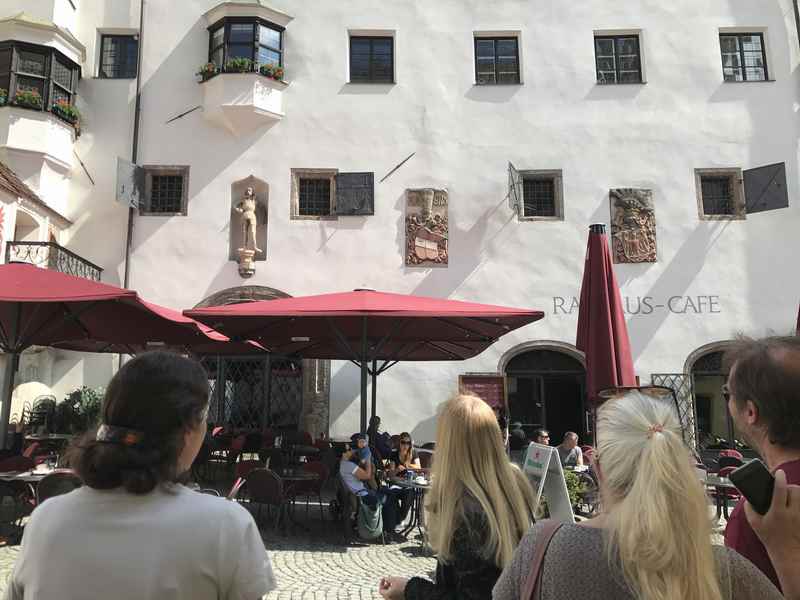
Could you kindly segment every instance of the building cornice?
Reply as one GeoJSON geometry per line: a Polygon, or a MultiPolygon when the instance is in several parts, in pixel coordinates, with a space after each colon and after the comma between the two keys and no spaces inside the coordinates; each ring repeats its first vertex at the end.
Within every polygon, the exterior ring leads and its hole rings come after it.
{"type": "Polygon", "coordinates": [[[291,16],[268,7],[259,1],[255,2],[230,1],[221,3],[207,12],[203,15],[209,25],[216,23],[222,19],[228,17],[256,17],[283,27],[285,27],[294,19],[291,16]]]}
{"type": "Polygon", "coordinates": [[[0,19],[0,27],[6,25],[32,29],[49,32],[54,34],[66,45],[72,48],[79,57],[82,64],[86,59],[86,48],[70,31],[51,22],[34,18],[23,11],[12,16],[0,19]]]}

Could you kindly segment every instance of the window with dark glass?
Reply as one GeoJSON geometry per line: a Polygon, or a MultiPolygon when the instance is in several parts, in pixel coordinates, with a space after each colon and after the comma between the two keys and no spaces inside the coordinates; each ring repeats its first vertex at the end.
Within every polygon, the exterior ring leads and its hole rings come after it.
{"type": "Polygon", "coordinates": [[[735,215],[735,206],[733,188],[733,181],[731,176],[725,175],[717,176],[703,175],[700,177],[701,183],[701,190],[703,210],[703,215],[735,215]]]}
{"type": "Polygon", "coordinates": [[[350,81],[354,83],[394,83],[394,39],[390,37],[378,37],[350,36],[350,81]]]}
{"type": "Polygon", "coordinates": [[[597,79],[598,84],[642,83],[641,57],[639,35],[621,35],[619,36],[595,36],[596,65],[597,79]]]}
{"type": "Polygon", "coordinates": [[[42,110],[48,110],[59,101],[73,104],[80,75],[80,67],[65,56],[53,48],[15,41],[0,42],[0,88],[7,91],[7,103],[12,104],[18,103],[16,99],[19,92],[34,92],[39,99],[38,107],[29,102],[19,103],[27,108],[38,108],[42,110]]]}
{"type": "Polygon", "coordinates": [[[518,41],[517,37],[499,38],[489,38],[475,37],[475,46],[476,82],[481,85],[492,84],[520,84],[518,41]]]}
{"type": "Polygon", "coordinates": [[[208,62],[213,63],[222,71],[229,60],[237,58],[243,58],[253,61],[255,71],[262,65],[270,64],[282,67],[283,61],[283,28],[263,20],[255,18],[226,18],[209,28],[209,55],[208,62]]]}
{"type": "Polygon", "coordinates": [[[720,41],[724,81],[766,81],[768,77],[766,54],[763,33],[741,33],[739,34],[720,34],[720,41]]]}
{"type": "Polygon", "coordinates": [[[135,78],[137,73],[138,51],[138,36],[130,35],[101,35],[101,52],[99,78],[135,78]]]}
{"type": "Polygon", "coordinates": [[[557,216],[556,205],[556,183],[554,178],[523,178],[523,217],[553,217],[557,216]]]}
{"type": "Polygon", "coordinates": [[[143,214],[162,215],[187,215],[189,167],[172,166],[145,166],[145,198],[141,210],[143,214]]]}
{"type": "Polygon", "coordinates": [[[301,216],[328,216],[332,214],[331,205],[331,183],[330,179],[309,178],[299,178],[298,195],[298,214],[301,216]]]}

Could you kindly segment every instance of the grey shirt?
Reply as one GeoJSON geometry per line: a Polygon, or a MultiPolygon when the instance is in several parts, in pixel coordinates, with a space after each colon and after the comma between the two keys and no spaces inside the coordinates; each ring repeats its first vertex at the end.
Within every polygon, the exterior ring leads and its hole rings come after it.
{"type": "Polygon", "coordinates": [[[569,450],[560,445],[557,448],[562,466],[577,466],[579,458],[582,458],[582,450],[577,446],[569,450]]]}
{"type": "MultiPolygon", "coordinates": [[[[542,565],[541,600],[561,600],[566,598],[588,600],[604,600],[611,598],[618,600],[635,600],[619,569],[610,569],[606,555],[602,529],[572,524],[562,526],[555,534],[549,546],[542,565]]],[[[714,546],[713,550],[720,578],[722,597],[726,600],[782,600],[782,596],[770,581],[754,565],[734,551],[721,546],[714,546]]],[[[531,568],[537,536],[541,533],[542,525],[538,522],[522,539],[511,562],[505,569],[495,585],[492,596],[494,600],[524,600],[520,596],[531,568]]]]}

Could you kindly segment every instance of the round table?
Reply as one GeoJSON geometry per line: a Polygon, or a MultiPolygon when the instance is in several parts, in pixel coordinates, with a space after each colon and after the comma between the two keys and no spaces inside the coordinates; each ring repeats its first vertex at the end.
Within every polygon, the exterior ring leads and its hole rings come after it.
{"type": "Polygon", "coordinates": [[[727,494],[728,490],[738,491],[738,488],[732,483],[730,479],[711,474],[706,476],[704,483],[706,487],[713,488],[717,490],[715,497],[716,511],[716,519],[719,520],[724,512],[727,520],[728,516],[727,500],[728,500],[727,494]]]}
{"type": "Polygon", "coordinates": [[[25,436],[25,440],[28,441],[42,442],[43,441],[69,441],[73,439],[74,435],[70,434],[30,434],[25,436]]]}
{"type": "MultiPolygon", "coordinates": [[[[289,482],[286,491],[287,495],[291,496],[290,491],[294,483],[313,481],[319,480],[319,475],[313,472],[296,469],[289,470],[283,469],[276,472],[284,482],[289,482]]],[[[293,496],[290,504],[291,510],[286,510],[286,514],[291,524],[304,530],[309,531],[308,527],[298,522],[294,517],[294,500],[293,496]]]]}
{"type": "Polygon", "coordinates": [[[390,485],[395,485],[404,489],[411,490],[413,494],[411,512],[411,520],[409,524],[400,534],[407,537],[414,528],[417,528],[421,537],[423,546],[425,545],[424,518],[424,503],[423,501],[425,492],[430,489],[430,482],[425,484],[417,483],[415,481],[397,477],[390,477],[389,480],[390,485]]]}

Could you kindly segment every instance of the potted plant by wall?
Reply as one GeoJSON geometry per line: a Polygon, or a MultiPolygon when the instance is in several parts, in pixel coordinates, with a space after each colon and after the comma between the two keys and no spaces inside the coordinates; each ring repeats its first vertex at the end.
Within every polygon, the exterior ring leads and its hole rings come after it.
{"type": "Polygon", "coordinates": [[[284,76],[284,71],[282,67],[278,66],[276,66],[273,71],[273,77],[275,80],[282,81],[284,76]]]}
{"type": "Polygon", "coordinates": [[[52,105],[51,112],[57,116],[73,125],[77,124],[80,119],[80,114],[77,108],[65,100],[61,99],[52,105]]]}
{"type": "Polygon", "coordinates": [[[253,72],[253,61],[249,58],[238,57],[228,60],[225,66],[225,71],[228,72],[240,73],[253,72]]]}
{"type": "Polygon", "coordinates": [[[6,104],[7,100],[7,90],[3,88],[0,88],[0,106],[2,106],[6,104]]]}
{"type": "Polygon", "coordinates": [[[212,62],[208,62],[200,67],[195,75],[198,77],[198,81],[202,82],[206,81],[218,73],[218,69],[216,64],[212,62]]]}
{"type": "Polygon", "coordinates": [[[271,63],[269,63],[260,65],[259,71],[262,75],[270,78],[274,77],[274,70],[275,66],[271,63]]]}
{"type": "Polygon", "coordinates": [[[15,95],[14,100],[14,104],[22,107],[38,109],[42,109],[42,98],[38,91],[34,90],[18,90],[15,95]]]}

